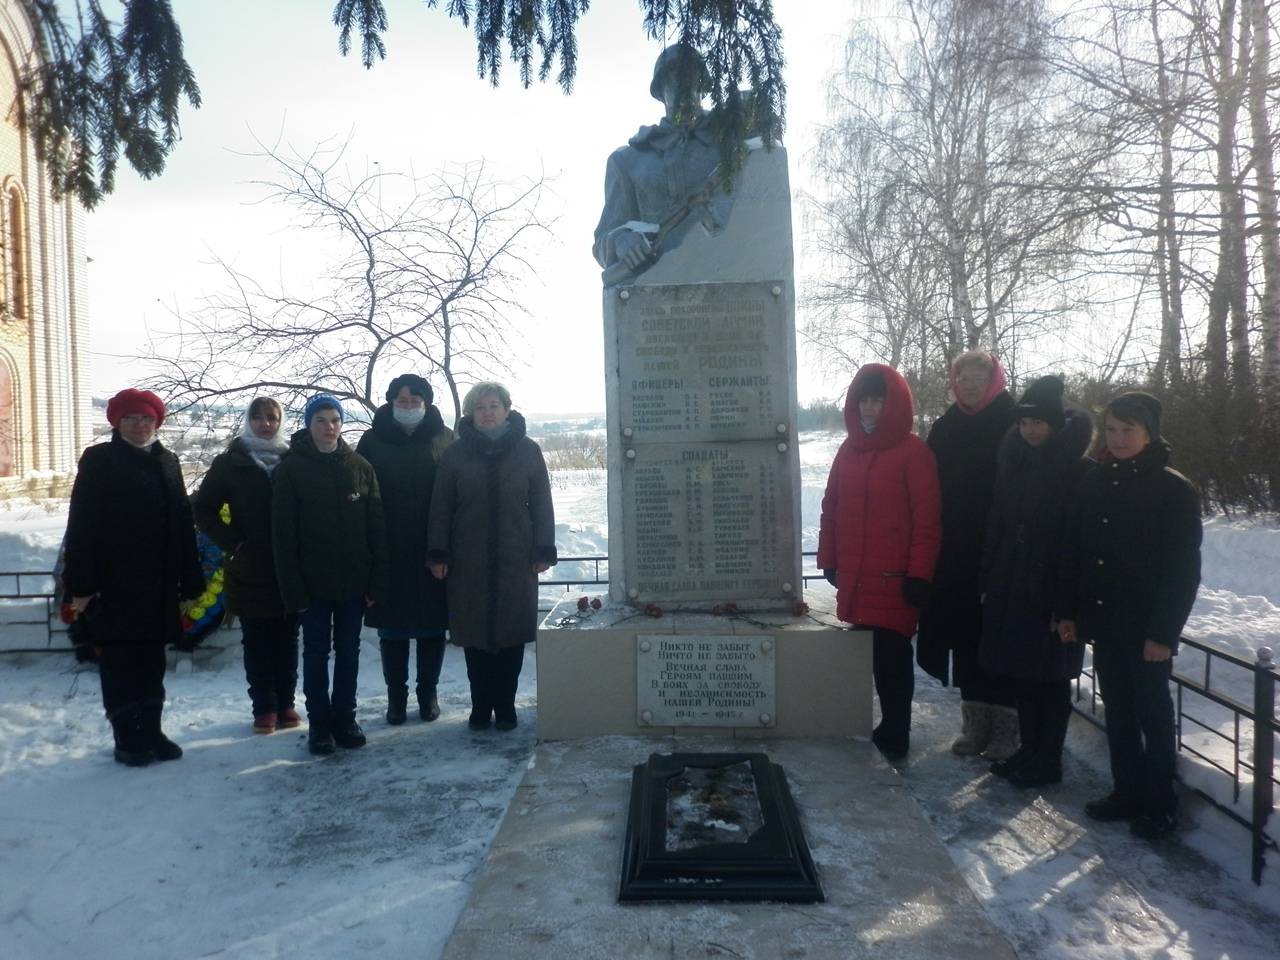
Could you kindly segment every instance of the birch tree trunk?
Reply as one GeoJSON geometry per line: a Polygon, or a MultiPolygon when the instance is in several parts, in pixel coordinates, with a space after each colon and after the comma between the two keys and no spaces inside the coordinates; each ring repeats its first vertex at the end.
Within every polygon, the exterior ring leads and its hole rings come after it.
{"type": "Polygon", "coordinates": [[[1252,56],[1249,63],[1248,98],[1252,143],[1251,156],[1258,196],[1259,250],[1263,271],[1263,292],[1259,308],[1262,330],[1262,368],[1261,372],[1262,430],[1268,453],[1267,472],[1272,508],[1280,509],[1280,356],[1280,217],[1277,212],[1275,154],[1267,98],[1267,85],[1269,76],[1271,31],[1267,0],[1244,0],[1244,9],[1252,37],[1252,56]]]}

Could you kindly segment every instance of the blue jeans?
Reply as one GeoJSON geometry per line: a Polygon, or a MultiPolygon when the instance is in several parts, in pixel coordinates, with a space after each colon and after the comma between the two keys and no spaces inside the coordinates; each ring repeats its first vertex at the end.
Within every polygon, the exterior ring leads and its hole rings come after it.
{"type": "Polygon", "coordinates": [[[307,713],[310,720],[323,722],[332,717],[355,716],[359,659],[360,634],[365,606],[364,600],[358,597],[349,600],[316,602],[300,614],[303,642],[303,686],[307,713]],[[334,652],[332,696],[329,689],[328,658],[331,647],[334,652]]]}

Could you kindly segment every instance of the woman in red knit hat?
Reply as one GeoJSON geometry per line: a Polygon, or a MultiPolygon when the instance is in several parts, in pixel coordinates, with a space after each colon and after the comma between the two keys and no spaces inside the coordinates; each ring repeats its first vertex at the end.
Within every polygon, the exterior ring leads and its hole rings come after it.
{"type": "Polygon", "coordinates": [[[181,757],[183,750],[161,732],[161,716],[164,700],[165,646],[180,636],[179,601],[200,595],[204,587],[190,508],[178,460],[156,437],[165,416],[164,404],[154,393],[130,388],[121,391],[108,401],[107,418],[113,428],[110,441],[89,447],[82,454],[72,492],[66,537],[64,579],[77,612],[92,623],[94,642],[101,646],[100,675],[104,707],[113,729],[116,761],[133,767],[181,757]]]}

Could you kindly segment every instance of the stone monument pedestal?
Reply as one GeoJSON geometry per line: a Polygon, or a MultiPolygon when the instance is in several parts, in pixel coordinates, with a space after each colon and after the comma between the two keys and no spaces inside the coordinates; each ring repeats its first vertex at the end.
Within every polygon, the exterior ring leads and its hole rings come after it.
{"type": "Polygon", "coordinates": [[[652,737],[707,734],[737,739],[869,737],[872,728],[871,633],[844,629],[830,612],[815,608],[803,615],[757,612],[719,617],[703,610],[668,610],[655,619],[625,604],[609,604],[585,617],[578,613],[576,599],[561,602],[545,617],[537,643],[538,737],[543,741],[614,735],[652,737]]]}

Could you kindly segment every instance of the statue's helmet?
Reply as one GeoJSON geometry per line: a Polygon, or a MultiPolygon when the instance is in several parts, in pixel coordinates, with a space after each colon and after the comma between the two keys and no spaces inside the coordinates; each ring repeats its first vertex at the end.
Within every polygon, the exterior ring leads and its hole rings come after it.
{"type": "Polygon", "coordinates": [[[663,101],[663,93],[667,80],[673,77],[687,77],[696,93],[700,95],[710,89],[710,78],[702,55],[693,47],[681,41],[665,48],[658,57],[655,63],[650,89],[651,96],[656,100],[663,101]]]}

